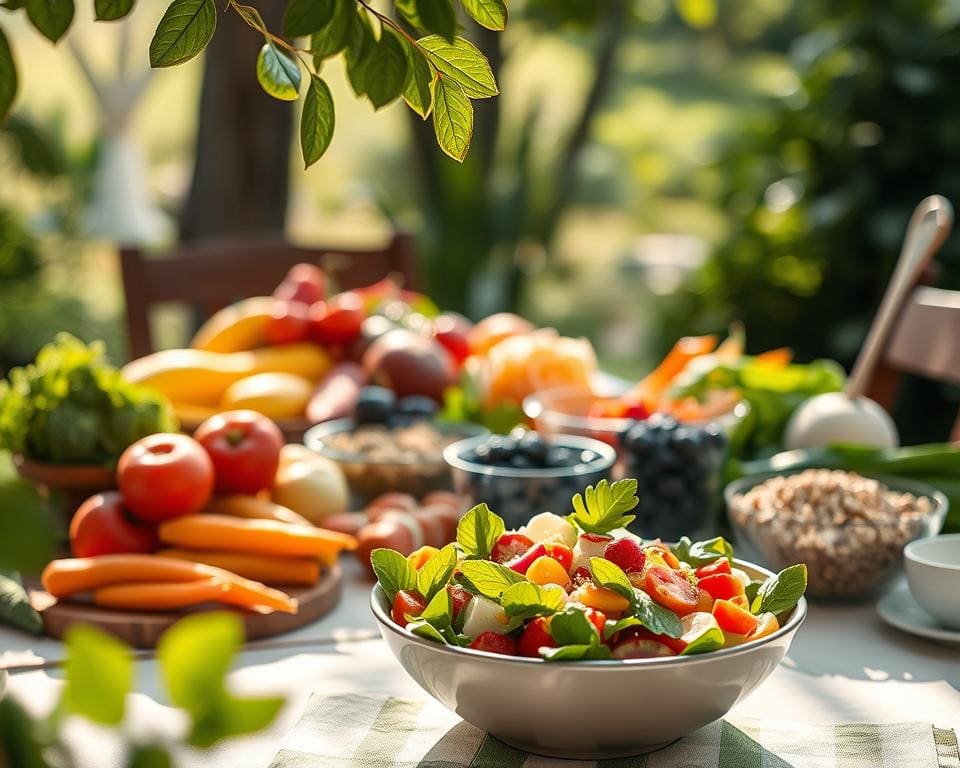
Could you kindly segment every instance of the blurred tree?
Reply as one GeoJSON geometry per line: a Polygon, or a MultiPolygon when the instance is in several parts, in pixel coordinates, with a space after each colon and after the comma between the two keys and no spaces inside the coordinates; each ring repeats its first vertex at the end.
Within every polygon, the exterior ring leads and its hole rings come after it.
{"type": "MultiPolygon", "coordinates": [[[[885,3],[816,1],[801,4],[796,16],[802,32],[790,49],[797,76],[796,88],[775,102],[764,116],[745,124],[714,166],[705,171],[717,193],[715,201],[729,213],[730,231],[692,282],[663,312],[664,339],[681,333],[722,329],[734,318],[745,321],[752,349],[791,345],[802,359],[828,355],[850,364],[888,281],[910,213],[922,198],[937,191],[960,204],[960,17],[936,0],[889,0],[885,3]]],[[[960,239],[953,237],[938,257],[944,287],[960,287],[960,239]]]]}

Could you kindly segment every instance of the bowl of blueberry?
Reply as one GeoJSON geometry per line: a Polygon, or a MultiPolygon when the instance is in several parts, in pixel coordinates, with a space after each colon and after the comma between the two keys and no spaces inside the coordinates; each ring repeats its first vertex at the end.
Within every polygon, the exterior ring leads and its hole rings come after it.
{"type": "Polygon", "coordinates": [[[576,435],[544,435],[519,426],[508,435],[481,435],[461,440],[448,446],[444,451],[444,458],[452,470],[455,489],[471,506],[482,501],[498,511],[510,527],[521,527],[533,516],[546,510],[564,515],[568,510],[571,497],[603,479],[610,479],[617,452],[606,443],[576,435]]]}
{"type": "Polygon", "coordinates": [[[304,436],[305,446],[336,462],[344,472],[352,493],[359,502],[365,502],[389,491],[407,493],[418,498],[433,490],[449,490],[452,486],[451,472],[443,454],[446,447],[465,438],[482,437],[489,433],[486,429],[475,424],[446,422],[437,419],[438,405],[432,398],[417,396],[397,398],[391,390],[376,385],[362,388],[352,416],[324,422],[309,429],[304,436]]]}

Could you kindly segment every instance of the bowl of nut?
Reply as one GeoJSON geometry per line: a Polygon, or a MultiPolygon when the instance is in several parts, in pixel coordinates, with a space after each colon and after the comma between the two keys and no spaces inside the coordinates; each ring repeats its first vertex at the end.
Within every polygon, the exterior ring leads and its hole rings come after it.
{"type": "Polygon", "coordinates": [[[817,468],[782,474],[772,473],[744,477],[727,485],[725,492],[728,516],[741,551],[776,570],[797,562],[807,563],[811,575],[807,593],[810,597],[846,600],[865,598],[881,591],[902,569],[904,546],[919,538],[938,534],[948,511],[948,500],[941,492],[926,484],[895,477],[867,477],[848,471],[817,468]]]}

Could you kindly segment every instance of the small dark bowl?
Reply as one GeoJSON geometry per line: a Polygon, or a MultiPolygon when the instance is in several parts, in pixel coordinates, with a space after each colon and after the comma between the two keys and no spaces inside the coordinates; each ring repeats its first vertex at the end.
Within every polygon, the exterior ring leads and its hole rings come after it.
{"type": "Polygon", "coordinates": [[[452,470],[455,489],[470,506],[483,502],[504,519],[508,529],[518,528],[526,524],[532,516],[547,511],[562,514],[572,511],[571,497],[604,479],[610,480],[616,457],[616,449],[605,443],[594,439],[570,435],[553,435],[546,438],[551,446],[593,451],[597,457],[592,461],[568,467],[523,469],[487,465],[465,460],[464,456],[485,440],[486,436],[473,437],[453,443],[444,450],[444,458],[452,470]]]}

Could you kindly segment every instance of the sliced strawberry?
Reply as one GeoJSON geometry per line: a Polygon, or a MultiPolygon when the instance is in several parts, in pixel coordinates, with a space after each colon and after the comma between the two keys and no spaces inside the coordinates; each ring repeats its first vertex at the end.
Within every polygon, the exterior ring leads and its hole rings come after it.
{"type": "Polygon", "coordinates": [[[505,533],[498,538],[491,551],[490,559],[497,563],[502,564],[518,558],[524,554],[534,546],[534,542],[530,538],[523,534],[515,533],[505,533]]]}

